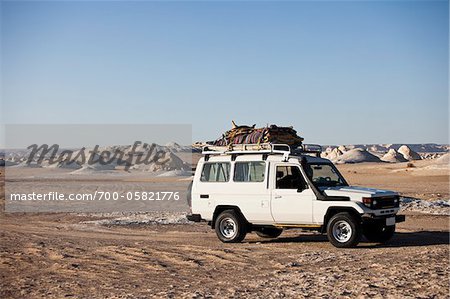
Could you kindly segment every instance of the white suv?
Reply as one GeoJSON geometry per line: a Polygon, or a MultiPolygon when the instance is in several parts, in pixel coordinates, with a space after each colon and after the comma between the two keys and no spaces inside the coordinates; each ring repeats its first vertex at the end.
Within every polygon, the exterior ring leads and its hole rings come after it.
{"type": "Polygon", "coordinates": [[[262,237],[276,238],[282,233],[283,229],[296,228],[319,231],[327,234],[329,240],[335,247],[352,247],[357,245],[363,234],[369,241],[384,242],[390,239],[395,231],[395,223],[405,221],[404,215],[396,215],[399,210],[399,194],[389,191],[349,186],[332,162],[319,157],[320,150],[306,150],[306,145],[292,150],[288,145],[260,144],[258,145],[239,145],[232,148],[204,147],[203,152],[204,156],[199,160],[188,199],[192,212],[187,218],[192,221],[207,221],[216,232],[219,239],[224,242],[241,242],[248,232],[255,232],[262,237]]]}

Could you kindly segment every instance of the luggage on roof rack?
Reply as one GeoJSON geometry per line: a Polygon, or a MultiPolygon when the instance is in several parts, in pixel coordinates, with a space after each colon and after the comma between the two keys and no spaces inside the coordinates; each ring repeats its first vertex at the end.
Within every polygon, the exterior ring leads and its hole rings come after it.
{"type": "Polygon", "coordinates": [[[286,144],[290,146],[298,146],[302,144],[303,138],[297,135],[297,131],[291,127],[281,127],[276,125],[272,125],[261,128],[256,128],[256,125],[248,126],[243,125],[239,126],[232,121],[232,129],[226,132],[218,139],[213,142],[214,145],[220,146],[224,146],[238,144],[254,144],[263,143],[286,144]]]}

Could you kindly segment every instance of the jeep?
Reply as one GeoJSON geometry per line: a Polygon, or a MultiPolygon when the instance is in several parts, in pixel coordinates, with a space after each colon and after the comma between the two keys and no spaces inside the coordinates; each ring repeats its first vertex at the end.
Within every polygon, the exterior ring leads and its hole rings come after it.
{"type": "Polygon", "coordinates": [[[363,235],[371,242],[386,242],[394,235],[396,223],[405,221],[405,216],[398,215],[400,200],[399,195],[392,191],[350,186],[332,162],[320,157],[321,147],[313,145],[303,145],[294,149],[284,144],[244,144],[225,147],[206,146],[202,149],[203,156],[199,161],[190,188],[188,199],[191,211],[187,218],[192,221],[204,221],[208,223],[223,243],[241,242],[249,232],[255,232],[258,236],[266,238],[276,238],[286,229],[296,228],[306,230],[314,230],[327,235],[329,242],[337,247],[354,247],[359,243],[363,235]]]}

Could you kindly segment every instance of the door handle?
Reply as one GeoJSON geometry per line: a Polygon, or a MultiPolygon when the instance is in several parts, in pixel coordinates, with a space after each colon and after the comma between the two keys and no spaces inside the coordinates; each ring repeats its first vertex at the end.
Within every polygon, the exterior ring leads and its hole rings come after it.
{"type": "Polygon", "coordinates": [[[280,195],[274,195],[274,199],[278,199],[283,197],[280,195]]]}

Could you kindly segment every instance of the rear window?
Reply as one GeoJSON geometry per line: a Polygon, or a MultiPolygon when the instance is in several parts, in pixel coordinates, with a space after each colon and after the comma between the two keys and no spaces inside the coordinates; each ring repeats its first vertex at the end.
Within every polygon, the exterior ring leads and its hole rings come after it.
{"type": "Polygon", "coordinates": [[[257,161],[259,162],[236,162],[235,164],[234,177],[234,181],[239,182],[263,182],[265,175],[265,162],[257,161]]]}
{"type": "Polygon", "coordinates": [[[208,163],[204,164],[204,165],[201,176],[201,181],[204,182],[225,182],[229,181],[230,173],[230,163],[224,162],[219,162],[215,163],[208,163]]]}

